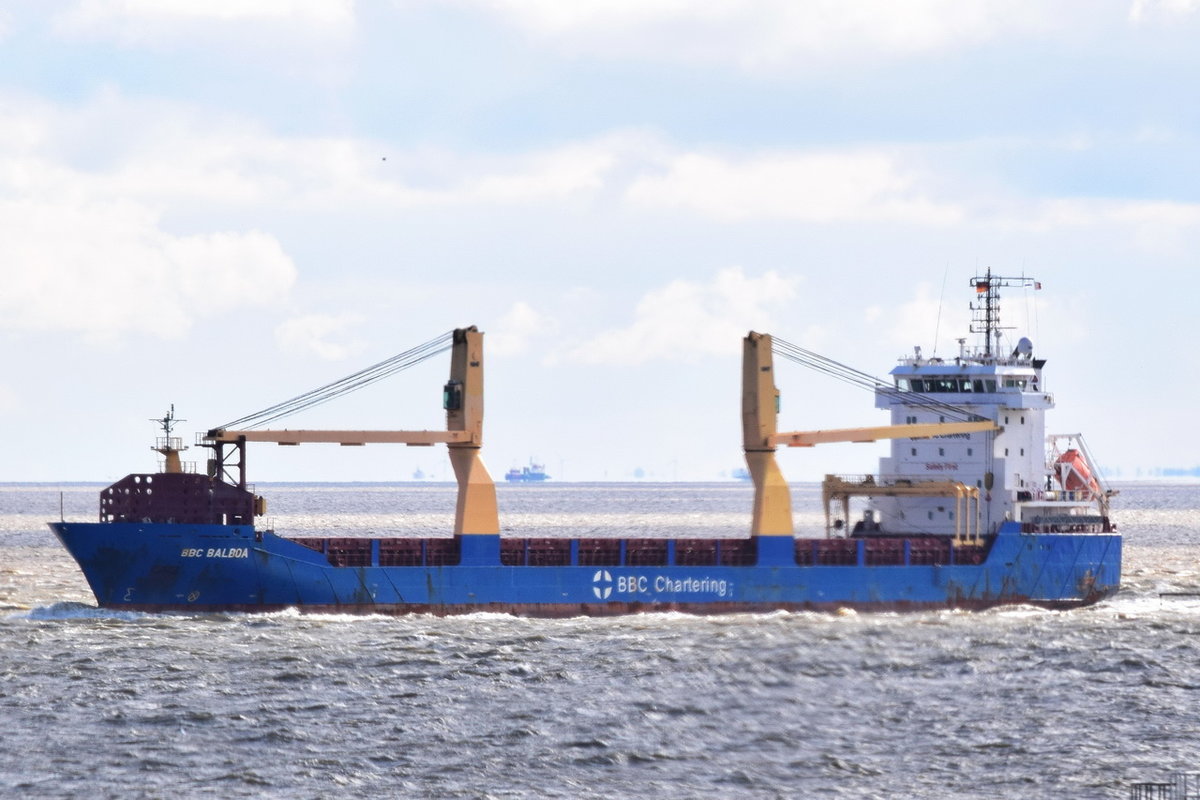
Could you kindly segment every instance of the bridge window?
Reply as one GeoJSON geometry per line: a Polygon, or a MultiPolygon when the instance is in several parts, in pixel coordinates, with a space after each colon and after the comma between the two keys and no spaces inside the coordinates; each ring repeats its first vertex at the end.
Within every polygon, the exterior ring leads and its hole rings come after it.
{"type": "MultiPolygon", "coordinates": [[[[995,392],[997,387],[996,379],[974,379],[966,377],[944,375],[921,378],[897,378],[897,384],[900,390],[924,393],[948,393],[969,392],[974,393],[995,392]]],[[[1025,384],[1025,380],[1008,379],[1004,385],[1009,386],[1017,386],[1023,388],[1025,384]]]]}

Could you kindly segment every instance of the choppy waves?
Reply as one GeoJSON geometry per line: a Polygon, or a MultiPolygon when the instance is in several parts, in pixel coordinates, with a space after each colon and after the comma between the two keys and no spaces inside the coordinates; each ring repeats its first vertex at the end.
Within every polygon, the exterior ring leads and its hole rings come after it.
{"type": "MultiPolygon", "coordinates": [[[[426,796],[476,798],[613,796],[767,798],[809,796],[869,798],[1126,797],[1131,781],[1157,779],[1196,765],[1200,598],[1185,596],[1200,583],[1192,548],[1171,542],[1174,515],[1164,530],[1125,521],[1127,588],[1111,602],[1069,613],[1017,606],[977,613],[732,615],[719,617],[657,614],[605,619],[529,620],[487,613],[447,618],[277,614],[151,615],[96,610],[72,565],[50,540],[3,548],[0,595],[0,716],[7,726],[0,751],[0,791],[42,797],[210,796],[231,797],[426,796]]],[[[354,508],[355,494],[338,491],[315,498],[328,507],[279,514],[330,514],[343,502],[353,514],[381,515],[378,507],[354,508]]],[[[539,488],[538,502],[560,502],[547,513],[578,514],[569,489],[539,488]]],[[[640,510],[634,494],[620,513],[662,515],[662,497],[640,510]]],[[[692,487],[671,488],[670,501],[687,508],[692,487]]],[[[615,525],[594,507],[596,528],[615,525]]]]}

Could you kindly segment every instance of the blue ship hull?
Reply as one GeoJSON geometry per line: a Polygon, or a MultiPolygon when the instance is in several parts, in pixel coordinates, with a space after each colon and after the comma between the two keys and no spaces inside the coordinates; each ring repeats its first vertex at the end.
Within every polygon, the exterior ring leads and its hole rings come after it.
{"type": "MultiPolygon", "coordinates": [[[[747,541],[753,562],[732,567],[718,561],[708,566],[683,565],[679,542],[669,540],[660,566],[631,565],[623,543],[618,564],[581,564],[581,540],[563,541],[563,565],[511,565],[514,541],[494,535],[469,535],[439,542],[454,544],[454,564],[435,564],[422,545],[415,566],[380,566],[388,542],[422,540],[363,540],[360,564],[342,567],[321,539],[307,545],[244,525],[114,522],[90,523],[59,522],[49,526],[80,565],[101,608],[159,612],[262,612],[291,608],[315,612],[450,614],[489,611],[535,616],[611,615],[641,611],[678,611],[698,614],[772,610],[858,610],[976,609],[1018,602],[1063,609],[1093,603],[1118,591],[1121,568],[1121,536],[1116,533],[1023,533],[1017,523],[1006,523],[984,548],[947,549],[937,563],[919,563],[913,541],[894,540],[895,563],[873,565],[871,540],[794,540],[790,537],[761,537],[747,541]],[[811,543],[814,562],[820,541],[838,541],[846,559],[839,564],[797,563],[811,543]]],[[[521,564],[531,563],[527,545],[521,564]]]]}

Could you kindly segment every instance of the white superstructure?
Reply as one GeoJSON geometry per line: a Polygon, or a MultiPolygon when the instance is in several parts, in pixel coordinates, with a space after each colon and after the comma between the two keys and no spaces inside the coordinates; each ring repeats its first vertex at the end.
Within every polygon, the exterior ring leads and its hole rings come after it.
{"type": "Polygon", "coordinates": [[[1013,286],[1041,288],[1033,279],[994,277],[989,270],[985,277],[971,279],[980,302],[971,305],[975,316],[971,331],[982,334],[983,344],[972,349],[960,338],[958,356],[948,359],[923,357],[919,348],[892,370],[893,386],[876,389],[876,407],[890,410],[892,425],[983,419],[994,422],[998,430],[892,441],[891,455],[880,460],[878,484],[903,486],[931,481],[954,481],[979,490],[979,507],[966,512],[945,496],[873,496],[872,505],[880,531],[893,534],[928,533],[951,535],[961,532],[968,523],[981,534],[991,534],[1007,518],[1028,524],[1060,527],[1068,521],[1092,522],[1096,514],[1107,517],[1107,491],[1089,471],[1086,450],[1079,437],[1052,437],[1048,451],[1044,413],[1055,405],[1042,374],[1046,361],[1033,356],[1033,345],[1026,337],[1002,348],[998,289],[1013,286]],[[965,513],[978,514],[978,520],[955,519],[965,513]],[[1060,461],[1066,452],[1072,467],[1060,461]]]}

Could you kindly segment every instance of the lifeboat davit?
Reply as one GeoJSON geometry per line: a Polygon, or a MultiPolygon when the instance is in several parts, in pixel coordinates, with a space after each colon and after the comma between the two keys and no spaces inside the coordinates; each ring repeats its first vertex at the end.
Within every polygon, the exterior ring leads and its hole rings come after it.
{"type": "Polygon", "coordinates": [[[1089,491],[1094,495],[1100,495],[1100,488],[1096,479],[1092,474],[1084,456],[1076,449],[1072,448],[1067,450],[1060,455],[1056,462],[1055,469],[1058,480],[1063,489],[1069,491],[1089,491]]]}

